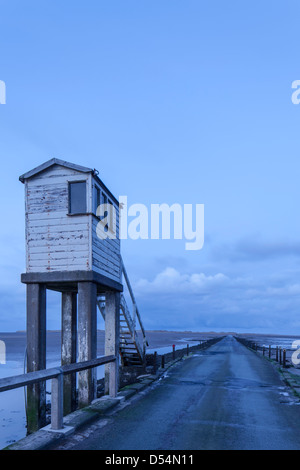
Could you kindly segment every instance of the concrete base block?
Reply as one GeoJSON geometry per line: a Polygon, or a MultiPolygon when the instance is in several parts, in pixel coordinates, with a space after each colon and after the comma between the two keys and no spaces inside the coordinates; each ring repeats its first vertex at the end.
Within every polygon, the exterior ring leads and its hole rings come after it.
{"type": "Polygon", "coordinates": [[[129,400],[130,398],[136,394],[136,390],[122,390],[122,391],[118,393],[123,397],[124,397],[125,400],[129,400]]]}
{"type": "Polygon", "coordinates": [[[41,429],[41,431],[45,431],[53,433],[63,434],[63,435],[67,436],[71,434],[75,431],[75,428],[71,426],[65,426],[61,429],[57,430],[52,429],[51,424],[41,429]]]}
{"type": "Polygon", "coordinates": [[[92,404],[98,403],[99,401],[112,400],[119,400],[120,402],[124,400],[124,397],[119,395],[118,393],[118,396],[117,396],[113,398],[108,395],[105,395],[102,397],[93,401],[92,404]]]}
{"type": "Polygon", "coordinates": [[[133,390],[137,392],[144,390],[147,386],[147,384],[143,383],[138,383],[130,385],[129,385],[125,387],[125,390],[133,390]]]}
{"type": "Polygon", "coordinates": [[[120,403],[120,399],[116,398],[112,398],[108,396],[106,398],[106,396],[93,401],[89,408],[93,411],[98,413],[103,414],[109,411],[115,407],[120,403]]]}

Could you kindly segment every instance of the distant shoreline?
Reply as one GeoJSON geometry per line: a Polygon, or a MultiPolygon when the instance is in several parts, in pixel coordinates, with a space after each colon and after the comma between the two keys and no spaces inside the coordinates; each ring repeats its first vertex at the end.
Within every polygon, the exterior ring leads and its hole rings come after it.
{"type": "MultiPolygon", "coordinates": [[[[222,331],[203,331],[181,330],[166,330],[158,329],[156,330],[146,330],[146,332],[155,334],[156,333],[178,334],[205,335],[220,335],[224,336],[227,335],[256,336],[265,337],[263,336],[272,337],[283,337],[300,338],[300,330],[299,335],[291,334],[274,333],[270,333],[242,332],[244,333],[239,332],[229,331],[230,332],[222,331]]],[[[0,331],[0,335],[11,334],[26,334],[26,330],[17,330],[13,332],[0,331]]],[[[61,333],[61,330],[47,330],[47,333],[61,333]]],[[[103,329],[97,329],[98,332],[103,332],[103,329]]],[[[138,333],[141,330],[137,330],[138,333]]]]}

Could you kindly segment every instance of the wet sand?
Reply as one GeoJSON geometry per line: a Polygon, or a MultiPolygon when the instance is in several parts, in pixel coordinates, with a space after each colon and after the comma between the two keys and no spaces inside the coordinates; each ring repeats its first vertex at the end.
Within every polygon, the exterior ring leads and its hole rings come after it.
{"type": "MultiPolygon", "coordinates": [[[[202,341],[219,335],[223,336],[227,333],[201,332],[182,331],[180,332],[171,331],[151,330],[146,332],[147,339],[149,344],[148,348],[152,350],[156,348],[163,348],[170,347],[170,351],[173,344],[178,345],[194,341],[202,341]]],[[[16,361],[23,365],[26,346],[26,332],[17,332],[15,333],[0,333],[0,340],[5,342],[6,348],[6,361],[16,361]]],[[[47,334],[47,367],[49,366],[48,362],[53,365],[54,361],[60,359],[61,339],[61,331],[49,331],[47,334]]],[[[98,330],[97,335],[97,354],[100,356],[104,354],[104,339],[105,335],[103,330],[98,330]]],[[[137,331],[139,338],[142,339],[141,332],[137,331]]]]}

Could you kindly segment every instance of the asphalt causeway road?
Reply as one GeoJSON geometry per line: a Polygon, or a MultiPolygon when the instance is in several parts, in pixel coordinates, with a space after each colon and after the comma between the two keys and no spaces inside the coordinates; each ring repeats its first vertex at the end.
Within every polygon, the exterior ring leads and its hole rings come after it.
{"type": "Polygon", "coordinates": [[[244,450],[249,449],[262,450],[300,449],[300,404],[284,384],[270,363],[257,355],[239,343],[232,337],[228,336],[208,349],[186,359],[167,371],[165,377],[147,391],[142,393],[116,413],[105,417],[95,424],[68,438],[59,445],[57,449],[92,450],[226,450],[244,450]]]}

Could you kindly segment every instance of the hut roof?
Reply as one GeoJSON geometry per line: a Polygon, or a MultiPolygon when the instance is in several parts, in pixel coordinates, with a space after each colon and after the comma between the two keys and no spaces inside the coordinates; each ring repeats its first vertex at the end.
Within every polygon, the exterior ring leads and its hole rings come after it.
{"type": "Polygon", "coordinates": [[[54,165],[58,165],[78,171],[84,173],[93,173],[96,171],[95,170],[75,164],[71,163],[55,158],[54,158],[50,160],[24,174],[19,177],[19,180],[24,184],[25,180],[31,178],[39,173],[43,172],[44,171],[54,165]]]}
{"type": "Polygon", "coordinates": [[[23,184],[27,180],[55,165],[58,165],[84,173],[92,173],[94,177],[101,187],[106,191],[110,198],[114,200],[115,204],[119,207],[119,202],[99,177],[97,169],[93,169],[72,163],[55,158],[52,159],[27,172],[19,177],[19,179],[23,184]]]}

